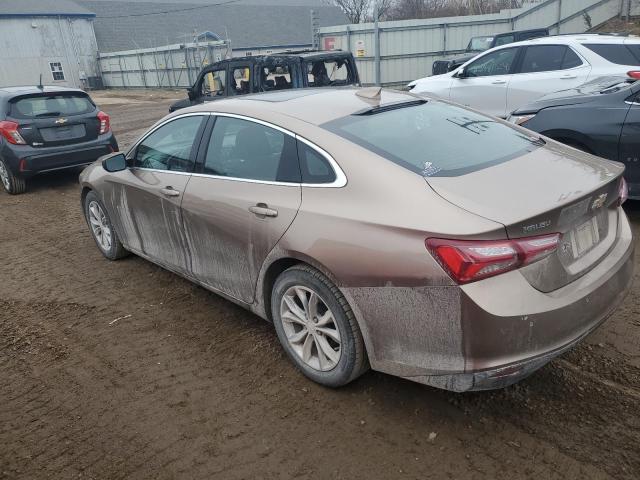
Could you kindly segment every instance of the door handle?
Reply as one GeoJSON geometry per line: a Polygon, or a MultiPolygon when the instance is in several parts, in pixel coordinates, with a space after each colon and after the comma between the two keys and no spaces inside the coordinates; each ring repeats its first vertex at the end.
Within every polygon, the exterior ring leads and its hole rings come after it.
{"type": "Polygon", "coordinates": [[[170,186],[163,188],[160,191],[162,194],[168,197],[175,197],[180,196],[181,192],[177,190],[170,186]]]}
{"type": "Polygon", "coordinates": [[[559,78],[563,79],[573,79],[577,78],[577,75],[564,75],[559,78]]]}
{"type": "Polygon", "coordinates": [[[495,80],[491,83],[494,84],[506,84],[506,80],[495,80]]]}
{"type": "Polygon", "coordinates": [[[258,203],[257,205],[248,207],[248,210],[252,213],[259,217],[277,217],[279,211],[269,208],[267,204],[263,203],[258,203]]]}

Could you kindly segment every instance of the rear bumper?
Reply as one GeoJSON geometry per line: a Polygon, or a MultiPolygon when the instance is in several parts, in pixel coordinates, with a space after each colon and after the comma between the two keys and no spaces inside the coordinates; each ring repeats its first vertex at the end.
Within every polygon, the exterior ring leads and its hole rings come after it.
{"type": "Polygon", "coordinates": [[[344,290],[363,329],[372,368],[424,384],[455,391],[483,390],[505,387],[526,377],[580,341],[608,318],[623,300],[631,285],[634,266],[634,245],[630,226],[625,215],[620,208],[618,235],[615,244],[595,268],[566,286],[549,293],[543,293],[533,288],[518,270],[463,286],[404,288],[383,287],[372,289],[353,288],[344,290]]]}
{"type": "Polygon", "coordinates": [[[40,173],[69,168],[90,164],[100,157],[119,149],[114,135],[110,133],[94,141],[67,146],[47,148],[35,148],[27,146],[4,145],[0,155],[15,175],[24,178],[28,178],[40,173]]]}

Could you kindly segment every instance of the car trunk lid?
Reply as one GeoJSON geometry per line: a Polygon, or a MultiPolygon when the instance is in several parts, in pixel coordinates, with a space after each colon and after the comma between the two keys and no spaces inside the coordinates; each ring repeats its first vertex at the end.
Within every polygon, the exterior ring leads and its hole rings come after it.
{"type": "Polygon", "coordinates": [[[555,233],[561,234],[559,247],[554,254],[520,270],[530,283],[539,290],[548,292],[564,286],[593,268],[613,245],[616,237],[618,221],[617,207],[619,179],[624,169],[622,165],[595,157],[555,143],[534,150],[513,160],[457,177],[427,177],[427,182],[438,194],[452,203],[473,213],[503,224],[508,237],[513,239],[555,233]]]}

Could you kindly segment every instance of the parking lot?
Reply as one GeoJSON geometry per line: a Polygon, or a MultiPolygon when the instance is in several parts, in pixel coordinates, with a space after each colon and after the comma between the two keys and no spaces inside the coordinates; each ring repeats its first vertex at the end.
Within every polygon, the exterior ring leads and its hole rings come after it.
{"type": "MultiPolygon", "coordinates": [[[[302,377],[285,357],[271,326],[252,314],[134,255],[118,262],[107,262],[97,249],[81,214],[76,171],[43,176],[32,182],[26,195],[12,196],[0,192],[0,248],[2,265],[0,278],[0,478],[103,478],[406,478],[533,478],[640,478],[640,282],[636,281],[622,308],[582,344],[519,384],[500,391],[463,394],[446,392],[371,371],[343,389],[328,390],[302,377]]],[[[148,93],[112,92],[92,96],[110,118],[122,149],[160,117],[180,92],[148,93]]],[[[640,237],[640,202],[628,202],[625,209],[632,219],[637,244],[640,237]]]]}

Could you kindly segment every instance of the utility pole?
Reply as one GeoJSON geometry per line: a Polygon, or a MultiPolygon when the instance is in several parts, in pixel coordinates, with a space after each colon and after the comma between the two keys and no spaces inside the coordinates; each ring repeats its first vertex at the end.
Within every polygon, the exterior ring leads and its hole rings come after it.
{"type": "Polygon", "coordinates": [[[374,27],[375,35],[374,33],[375,43],[375,82],[376,86],[381,86],[381,76],[380,53],[380,41],[379,14],[379,7],[378,0],[374,0],[374,27]]]}
{"type": "Polygon", "coordinates": [[[319,21],[318,12],[312,9],[310,12],[311,16],[311,33],[312,37],[311,40],[312,50],[320,50],[319,39],[319,21]]]}

